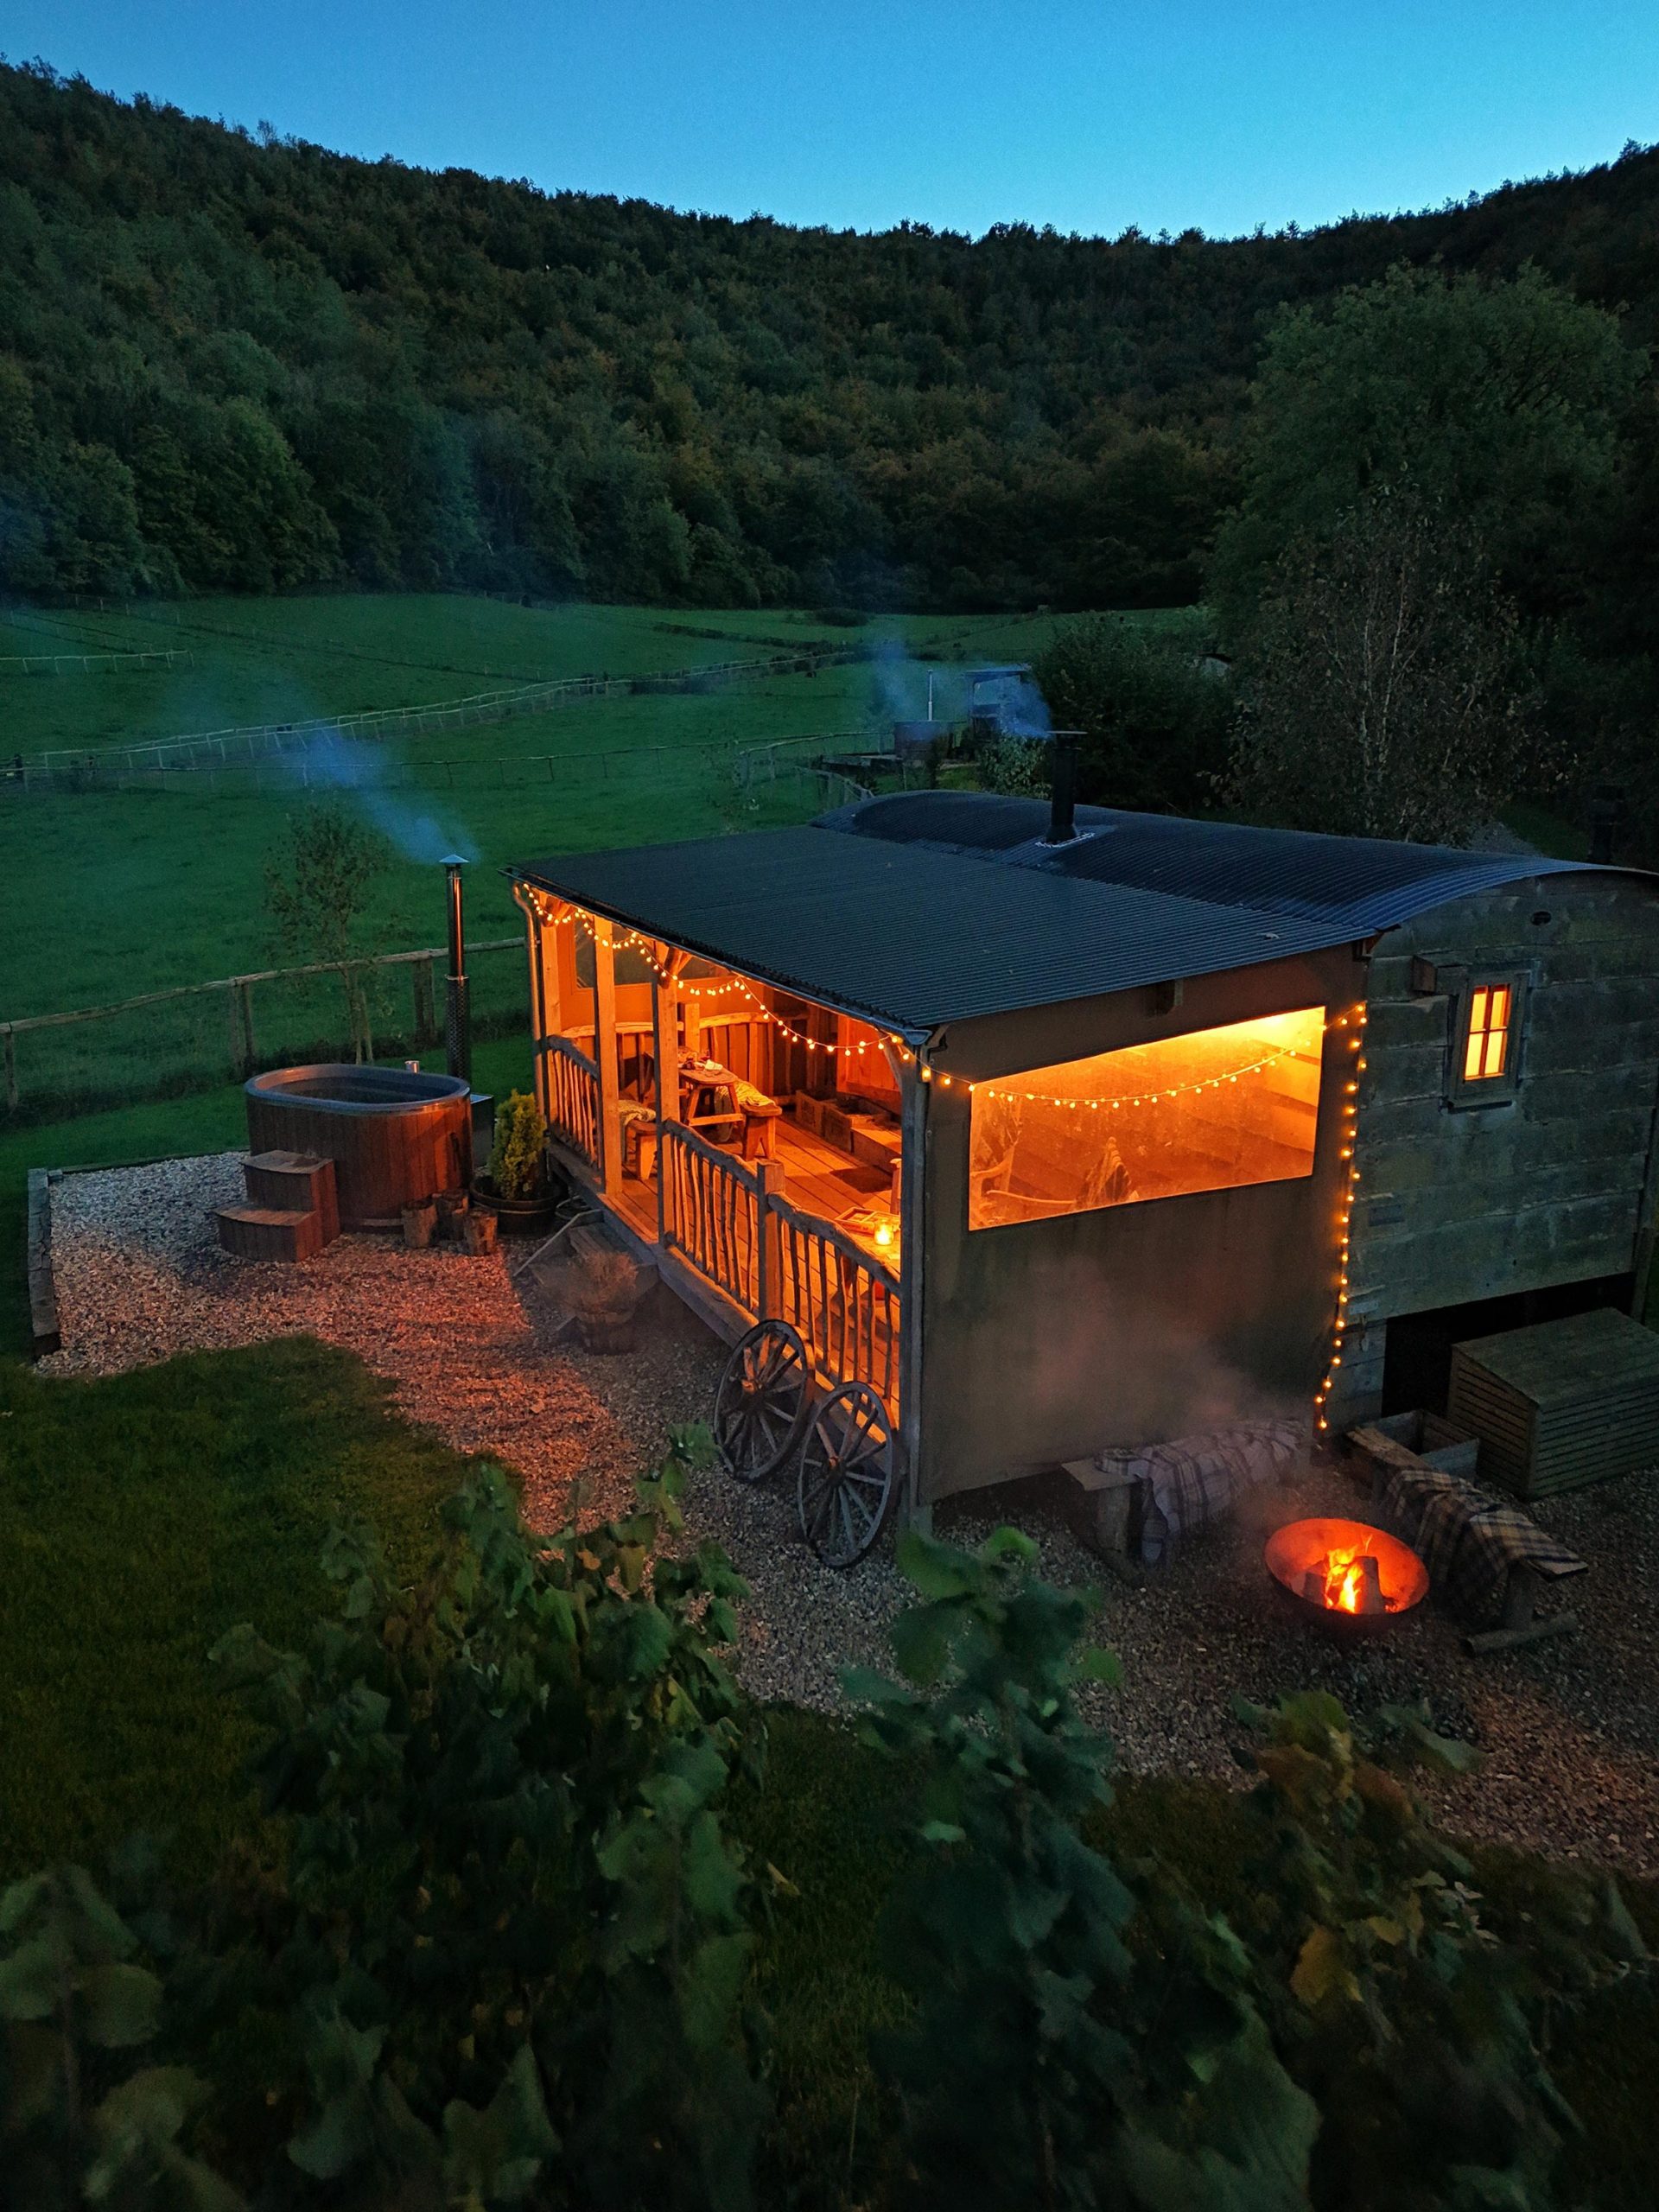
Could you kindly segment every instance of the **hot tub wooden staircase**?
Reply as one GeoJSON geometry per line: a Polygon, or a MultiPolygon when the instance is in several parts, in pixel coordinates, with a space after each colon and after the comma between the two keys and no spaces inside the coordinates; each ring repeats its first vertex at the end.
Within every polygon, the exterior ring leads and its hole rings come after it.
{"type": "Polygon", "coordinates": [[[270,1151],[245,1158],[243,1163],[248,1204],[217,1210],[215,1217],[221,1248],[244,1259],[296,1262],[314,1257],[340,1234],[334,1166],[332,1160],[287,1151],[270,1151]]]}

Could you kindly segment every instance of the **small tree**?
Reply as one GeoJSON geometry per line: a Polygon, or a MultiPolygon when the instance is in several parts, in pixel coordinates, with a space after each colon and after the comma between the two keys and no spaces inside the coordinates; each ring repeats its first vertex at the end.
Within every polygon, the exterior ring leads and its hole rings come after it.
{"type": "MultiPolygon", "coordinates": [[[[1078,795],[1090,803],[1154,810],[1190,810],[1208,799],[1227,755],[1228,689],[1200,657],[1201,630],[1186,621],[1165,632],[1120,615],[1096,614],[1061,626],[1033,664],[1033,676],[1056,728],[1081,731],[1078,795]]],[[[1046,790],[1048,770],[1045,759],[1039,789],[1046,790]]]]}
{"type": "Polygon", "coordinates": [[[372,1058],[367,982],[369,957],[362,926],[373,888],[393,857],[388,841],[334,802],[312,803],[291,817],[283,855],[267,861],[264,873],[266,906],[283,949],[301,958],[325,964],[337,971],[346,995],[350,1038],[355,1059],[360,1064],[372,1058]]]}
{"type": "Polygon", "coordinates": [[[1329,531],[1300,538],[1283,557],[1245,641],[1238,669],[1241,698],[1228,786],[1230,798],[1249,813],[1311,830],[1459,844],[1501,798],[1548,779],[1532,737],[1533,690],[1524,665],[1515,611],[1493,584],[1471,533],[1407,492],[1376,495],[1349,510],[1329,531]]]}
{"type": "Polygon", "coordinates": [[[499,1112],[488,1171],[500,1196],[508,1199],[526,1200],[539,1197],[544,1186],[547,1125],[533,1096],[514,1090],[499,1112]]]}

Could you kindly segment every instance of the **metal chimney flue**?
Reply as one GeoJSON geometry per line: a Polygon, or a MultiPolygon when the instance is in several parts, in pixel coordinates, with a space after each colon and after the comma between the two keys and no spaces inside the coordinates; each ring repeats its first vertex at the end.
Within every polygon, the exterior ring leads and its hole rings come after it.
{"type": "Polygon", "coordinates": [[[1625,795],[1622,785],[1605,783],[1596,786],[1592,794],[1589,810],[1589,861],[1594,865],[1612,865],[1624,814],[1625,795]]]}
{"type": "Polygon", "coordinates": [[[1051,791],[1051,819],[1044,842],[1053,847],[1074,841],[1077,835],[1075,824],[1077,763],[1079,731],[1055,731],[1052,737],[1051,791]]]}
{"type": "Polygon", "coordinates": [[[465,964],[463,898],[461,873],[466,863],[461,855],[452,854],[442,861],[447,872],[448,936],[445,1034],[448,1072],[472,1082],[469,990],[465,964]]]}

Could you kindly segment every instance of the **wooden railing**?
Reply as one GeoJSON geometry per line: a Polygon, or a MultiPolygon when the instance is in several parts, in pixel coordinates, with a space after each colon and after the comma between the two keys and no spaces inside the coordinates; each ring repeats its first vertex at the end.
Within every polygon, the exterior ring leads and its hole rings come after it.
{"type": "Polygon", "coordinates": [[[582,1159],[597,1173],[601,1169],[600,1085],[599,1071],[595,1062],[567,1039],[556,1035],[543,1041],[543,1062],[546,1072],[546,1117],[551,1135],[582,1159]]]}
{"type": "Polygon", "coordinates": [[[772,1196],[767,1205],[779,1226],[772,1282],[768,1283],[770,1310],[796,1326],[819,1374],[833,1382],[865,1382],[874,1389],[895,1419],[899,1395],[900,1289],[899,1279],[843,1232],[772,1196]]]}
{"type": "Polygon", "coordinates": [[[896,1419],[899,1389],[900,1291],[899,1280],[844,1233],[815,1217],[801,1212],[766,1186],[768,1180],[677,1122],[663,1125],[660,1159],[665,1246],[750,1315],[785,1319],[799,1332],[818,1376],[830,1384],[861,1380],[874,1388],[896,1419]]]}
{"type": "Polygon", "coordinates": [[[745,1310],[759,1315],[763,1307],[760,1179],[737,1161],[677,1122],[664,1122],[659,1159],[665,1243],[745,1310]]]}

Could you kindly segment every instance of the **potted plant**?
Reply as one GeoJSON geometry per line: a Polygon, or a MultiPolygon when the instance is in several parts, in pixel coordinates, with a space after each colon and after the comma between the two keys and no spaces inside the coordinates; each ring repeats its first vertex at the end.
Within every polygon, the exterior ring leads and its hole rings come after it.
{"type": "Polygon", "coordinates": [[[534,1097],[513,1091],[497,1112],[493,1143],[487,1172],[476,1179],[475,1197],[496,1214],[502,1233],[522,1236],[544,1230],[553,1219],[557,1199],[550,1185],[546,1153],[546,1124],[534,1097]]]}
{"type": "Polygon", "coordinates": [[[590,1243],[573,1255],[574,1281],[571,1302],[584,1346],[594,1353],[623,1353],[633,1348],[635,1317],[640,1296],[639,1268],[629,1255],[608,1246],[590,1243]]]}

